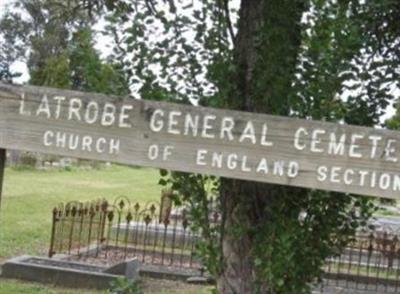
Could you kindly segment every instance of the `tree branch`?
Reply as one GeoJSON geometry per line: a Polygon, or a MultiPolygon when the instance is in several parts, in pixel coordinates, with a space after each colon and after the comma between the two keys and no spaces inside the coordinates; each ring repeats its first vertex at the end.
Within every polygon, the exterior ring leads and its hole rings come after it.
{"type": "Polygon", "coordinates": [[[223,3],[225,15],[227,25],[229,33],[230,36],[233,44],[235,44],[236,38],[235,34],[234,33],[233,27],[230,16],[229,8],[229,4],[228,1],[230,0],[223,0],[223,3]]]}
{"type": "Polygon", "coordinates": [[[157,15],[157,11],[154,4],[152,0],[145,0],[145,4],[151,14],[151,15],[155,16],[157,15]]]}

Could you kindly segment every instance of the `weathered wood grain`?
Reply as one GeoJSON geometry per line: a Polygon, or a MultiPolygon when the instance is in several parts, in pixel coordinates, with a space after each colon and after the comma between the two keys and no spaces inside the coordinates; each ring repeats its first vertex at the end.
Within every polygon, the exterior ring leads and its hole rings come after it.
{"type": "Polygon", "coordinates": [[[392,131],[259,114],[150,101],[38,87],[0,84],[0,148],[34,151],[60,155],[198,173],[248,180],[382,197],[400,198],[400,133],[392,131]],[[77,138],[90,137],[95,142],[119,142],[118,152],[110,152],[108,145],[103,153],[95,150],[88,151],[81,146],[75,150],[56,146],[56,132],[77,138]],[[101,121],[102,111],[107,106],[116,109],[115,121],[110,125],[110,120],[101,121]],[[71,103],[73,99],[82,101],[81,121],[71,109],[71,103]],[[86,121],[83,109],[87,107],[93,110],[96,102],[99,109],[99,119],[93,122],[95,111],[89,112],[86,121]],[[153,161],[149,156],[149,148],[157,144],[161,156],[153,161]],[[188,128],[185,133],[185,117],[191,118],[187,124],[196,119],[200,122],[198,128],[188,128]],[[43,101],[43,96],[47,96],[50,112],[39,109],[43,101]],[[330,146],[343,148],[344,153],[329,151],[330,146]],[[274,175],[274,165],[284,162],[283,170],[277,169],[274,175]],[[338,146],[330,144],[332,136],[336,139],[338,146]],[[66,97],[59,104],[55,96],[66,97]],[[268,173],[262,163],[268,161],[268,173]],[[249,128],[249,121],[254,128],[254,135],[249,128]],[[25,98],[21,114],[21,97],[25,98]],[[338,144],[344,135],[343,145],[338,144]],[[167,157],[162,159],[164,149],[167,157]],[[235,126],[229,131],[231,122],[235,126]],[[293,173],[298,164],[299,170],[293,173]],[[296,133],[300,134],[296,142],[296,133]],[[221,167],[219,160],[223,158],[221,167]],[[163,127],[159,130],[161,122],[163,127]]]}

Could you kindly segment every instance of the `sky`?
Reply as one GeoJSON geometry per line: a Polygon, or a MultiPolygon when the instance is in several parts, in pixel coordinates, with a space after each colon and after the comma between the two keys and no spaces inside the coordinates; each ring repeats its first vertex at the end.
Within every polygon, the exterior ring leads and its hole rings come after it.
{"type": "Polygon", "coordinates": [[[2,12],[4,9],[4,5],[9,2],[12,2],[9,0],[0,0],[0,11],[2,12]]]}
{"type": "MultiPolygon", "coordinates": [[[[100,34],[97,34],[96,43],[95,48],[101,53],[101,57],[105,58],[108,56],[112,49],[107,45],[112,43],[110,39],[100,34]]],[[[28,81],[29,77],[28,70],[24,62],[16,62],[11,67],[12,71],[22,73],[22,75],[14,80],[15,83],[24,83],[28,81]]],[[[19,0],[0,0],[0,17],[4,13],[6,4],[7,5],[19,0]]],[[[383,122],[387,119],[393,116],[395,112],[394,108],[390,106],[387,110],[386,114],[381,118],[381,122],[383,122]]],[[[100,31],[104,27],[104,23],[105,22],[101,21],[95,26],[95,30],[100,31]]],[[[400,99],[400,89],[393,89],[398,99],[400,99]]]]}
{"type": "MultiPolygon", "coordinates": [[[[18,72],[23,74],[22,75],[14,80],[15,83],[23,83],[28,81],[29,79],[29,77],[28,70],[25,63],[21,62],[16,62],[11,66],[11,70],[14,72],[18,72]]],[[[6,5],[14,3],[17,0],[0,0],[0,17],[1,17],[5,10],[6,5]]]]}
{"type": "MultiPolygon", "coordinates": [[[[106,58],[110,54],[112,49],[107,44],[113,43],[108,38],[100,34],[97,34],[95,48],[99,51],[102,58],[106,58]]],[[[20,77],[14,79],[14,82],[18,84],[26,83],[30,78],[26,64],[23,62],[17,61],[10,67],[13,72],[23,73],[20,77]]],[[[0,16],[5,12],[6,6],[13,3],[18,0],[0,0],[0,16]]],[[[101,31],[104,25],[104,21],[101,21],[93,28],[97,31],[101,31]]]]}

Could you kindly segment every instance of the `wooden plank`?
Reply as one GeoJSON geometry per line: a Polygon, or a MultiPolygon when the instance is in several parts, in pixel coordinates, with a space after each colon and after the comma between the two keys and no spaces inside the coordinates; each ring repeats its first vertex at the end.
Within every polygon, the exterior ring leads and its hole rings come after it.
{"type": "Polygon", "coordinates": [[[0,147],[4,148],[26,150],[75,157],[192,172],[256,181],[390,198],[400,198],[400,132],[267,115],[160,102],[148,101],[39,87],[0,84],[0,147]]]}
{"type": "Polygon", "coordinates": [[[6,158],[6,150],[0,148],[0,208],[1,210],[2,198],[3,185],[4,179],[4,174],[6,158]]]}

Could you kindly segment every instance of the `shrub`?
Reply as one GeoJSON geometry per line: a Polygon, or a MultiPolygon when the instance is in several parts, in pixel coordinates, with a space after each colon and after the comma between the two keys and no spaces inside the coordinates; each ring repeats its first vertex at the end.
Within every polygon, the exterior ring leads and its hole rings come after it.
{"type": "Polygon", "coordinates": [[[126,279],[128,278],[118,278],[111,282],[110,288],[108,291],[109,294],[141,294],[143,293],[137,281],[126,279]]]}

